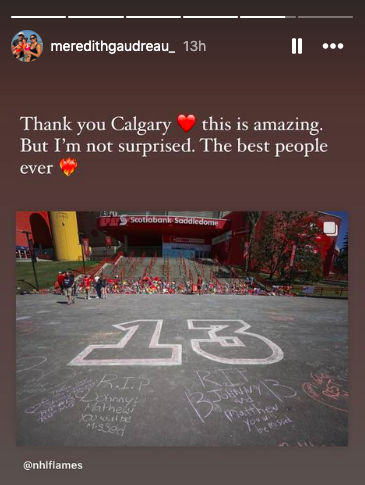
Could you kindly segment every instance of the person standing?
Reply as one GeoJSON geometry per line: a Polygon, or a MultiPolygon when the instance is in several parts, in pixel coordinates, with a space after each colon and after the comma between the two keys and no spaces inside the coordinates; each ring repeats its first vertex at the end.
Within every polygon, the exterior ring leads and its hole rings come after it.
{"type": "Polygon", "coordinates": [[[203,294],[202,293],[202,290],[203,280],[200,274],[199,273],[197,280],[197,287],[199,295],[203,294]]]}
{"type": "Polygon", "coordinates": [[[101,282],[101,297],[102,299],[106,299],[107,297],[107,289],[108,281],[106,276],[104,275],[102,275],[100,280],[101,282]]]}
{"type": "Polygon", "coordinates": [[[64,287],[63,284],[63,280],[65,275],[64,273],[60,271],[58,274],[57,279],[58,284],[60,289],[60,293],[63,294],[64,287]]]}
{"type": "Polygon", "coordinates": [[[71,303],[75,303],[75,299],[73,295],[73,288],[74,284],[75,284],[73,275],[68,272],[66,272],[64,277],[63,279],[64,295],[67,297],[69,306],[71,303]]]}
{"type": "Polygon", "coordinates": [[[97,294],[96,298],[101,298],[101,280],[99,276],[95,276],[94,281],[95,281],[94,286],[97,294]]]}
{"type": "Polygon", "coordinates": [[[90,298],[91,279],[90,276],[86,275],[85,275],[83,281],[83,285],[85,292],[85,299],[89,300],[90,298]]]}
{"type": "Polygon", "coordinates": [[[74,275],[71,271],[70,273],[69,272],[70,276],[73,280],[72,291],[72,296],[75,297],[77,296],[77,286],[74,275]]]}

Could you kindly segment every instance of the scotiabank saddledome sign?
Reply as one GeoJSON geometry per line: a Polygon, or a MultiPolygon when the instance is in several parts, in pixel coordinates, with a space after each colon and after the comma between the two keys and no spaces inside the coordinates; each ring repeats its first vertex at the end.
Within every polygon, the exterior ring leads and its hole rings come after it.
{"type": "Polygon", "coordinates": [[[209,227],[219,229],[223,229],[228,221],[225,219],[213,219],[200,217],[180,216],[136,215],[131,216],[129,215],[121,215],[116,217],[114,216],[100,217],[98,220],[98,224],[99,228],[106,227],[121,227],[140,225],[163,225],[186,226],[192,226],[209,227]]]}

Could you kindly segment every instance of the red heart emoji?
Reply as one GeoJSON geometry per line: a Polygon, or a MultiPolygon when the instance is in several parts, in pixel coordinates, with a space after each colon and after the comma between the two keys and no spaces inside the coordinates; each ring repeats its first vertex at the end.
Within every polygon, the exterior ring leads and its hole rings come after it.
{"type": "Polygon", "coordinates": [[[69,157],[66,159],[60,159],[60,167],[65,175],[68,176],[70,176],[75,170],[77,166],[77,160],[69,157]]]}
{"type": "Polygon", "coordinates": [[[195,116],[191,114],[187,116],[182,114],[180,114],[177,118],[178,123],[182,129],[186,132],[188,132],[195,124],[196,120],[195,116]]]}

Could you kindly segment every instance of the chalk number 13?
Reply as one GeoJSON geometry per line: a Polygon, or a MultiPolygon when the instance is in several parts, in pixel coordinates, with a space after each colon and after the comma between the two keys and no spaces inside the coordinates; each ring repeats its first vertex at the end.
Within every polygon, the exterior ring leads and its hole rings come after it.
{"type": "MultiPolygon", "coordinates": [[[[89,345],[68,364],[72,366],[98,366],[102,365],[111,366],[165,366],[182,365],[182,345],[176,344],[160,343],[160,338],[163,326],[163,320],[146,320],[137,320],[113,325],[126,334],[117,344],[101,344],[89,345]],[[110,358],[96,358],[94,351],[105,353],[108,349],[112,351],[110,358]],[[94,352],[94,359],[89,355],[94,352]]],[[[232,365],[263,365],[279,362],[283,357],[283,352],[278,346],[266,337],[247,331],[251,326],[242,320],[188,320],[188,329],[204,334],[198,338],[191,338],[191,349],[197,354],[203,357],[220,363],[232,365]],[[252,340],[260,344],[260,353],[263,347],[265,356],[252,358],[244,357],[249,347],[243,341],[252,340]],[[227,356],[221,355],[226,352],[227,356]]]]}

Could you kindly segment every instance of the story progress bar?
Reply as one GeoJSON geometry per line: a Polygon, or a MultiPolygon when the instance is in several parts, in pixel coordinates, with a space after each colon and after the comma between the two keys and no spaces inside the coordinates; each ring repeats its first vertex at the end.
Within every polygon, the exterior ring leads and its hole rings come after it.
{"type": "Polygon", "coordinates": [[[79,16],[33,16],[35,15],[29,16],[22,15],[20,16],[11,16],[12,19],[64,19],[68,18],[73,19],[119,19],[123,18],[130,19],[239,19],[291,19],[295,18],[304,19],[352,19],[353,16],[304,16],[222,16],[165,16],[161,15],[151,16],[115,16],[117,15],[109,16],[108,15],[90,16],[85,15],[79,16]]]}

